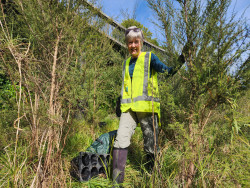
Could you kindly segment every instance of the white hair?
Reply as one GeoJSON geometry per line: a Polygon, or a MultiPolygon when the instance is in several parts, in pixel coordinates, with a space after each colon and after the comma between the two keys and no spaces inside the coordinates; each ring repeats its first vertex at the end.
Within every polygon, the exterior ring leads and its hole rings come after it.
{"type": "Polygon", "coordinates": [[[125,40],[127,45],[128,43],[128,41],[132,38],[140,38],[141,42],[141,46],[143,45],[143,41],[144,37],[141,29],[140,29],[135,26],[130,26],[132,27],[127,28],[125,35],[125,40]],[[137,29],[140,31],[138,32],[134,31],[133,29],[137,29]]]}

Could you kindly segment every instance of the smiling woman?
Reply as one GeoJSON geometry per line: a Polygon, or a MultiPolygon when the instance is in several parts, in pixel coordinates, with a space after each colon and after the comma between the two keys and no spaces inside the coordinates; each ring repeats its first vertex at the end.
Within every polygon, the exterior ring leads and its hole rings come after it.
{"type": "Polygon", "coordinates": [[[135,39],[131,39],[128,41],[128,45],[127,43],[129,53],[131,54],[133,58],[137,58],[140,54],[142,45],[141,44],[140,39],[134,38],[135,39]]]}
{"type": "Polygon", "coordinates": [[[141,29],[137,28],[136,26],[132,26],[127,29],[125,33],[125,38],[129,53],[131,54],[133,58],[137,58],[140,55],[142,46],[143,44],[143,40],[144,38],[141,29]]]}
{"type": "Polygon", "coordinates": [[[170,75],[173,71],[159,60],[157,56],[150,52],[143,52],[141,51],[144,39],[142,30],[134,26],[130,26],[125,32],[125,38],[129,53],[131,55],[123,64],[123,78],[121,93],[121,114],[119,126],[114,144],[113,155],[113,178],[115,183],[122,183],[124,179],[124,171],[127,158],[128,148],[132,136],[138,123],[140,124],[143,133],[144,145],[144,149],[147,155],[147,170],[151,171],[154,165],[154,160],[158,150],[158,125],[160,118],[160,106],[158,89],[157,72],[163,73],[167,70],[170,75]]]}

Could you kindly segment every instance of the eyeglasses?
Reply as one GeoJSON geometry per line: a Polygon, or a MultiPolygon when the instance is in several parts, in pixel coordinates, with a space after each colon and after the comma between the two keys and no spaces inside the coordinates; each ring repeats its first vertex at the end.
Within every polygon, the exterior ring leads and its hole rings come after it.
{"type": "Polygon", "coordinates": [[[141,32],[143,38],[144,38],[143,34],[140,28],[133,28],[131,29],[127,29],[125,32],[125,36],[127,36],[127,34],[131,31],[137,32],[141,32]]]}
{"type": "Polygon", "coordinates": [[[125,35],[127,35],[130,31],[139,32],[142,30],[138,28],[131,28],[133,29],[128,29],[125,31],[125,35]]]}

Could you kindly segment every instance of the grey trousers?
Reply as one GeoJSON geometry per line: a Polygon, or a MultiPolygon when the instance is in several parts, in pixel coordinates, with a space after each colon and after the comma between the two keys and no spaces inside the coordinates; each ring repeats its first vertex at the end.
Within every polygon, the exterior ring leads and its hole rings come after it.
{"type": "Polygon", "coordinates": [[[143,133],[144,145],[144,152],[154,154],[155,142],[154,134],[156,134],[156,147],[158,150],[158,131],[159,133],[158,124],[158,118],[157,114],[154,114],[154,128],[153,125],[153,115],[152,113],[142,112],[134,112],[130,110],[126,112],[121,114],[119,126],[116,138],[114,142],[114,147],[117,148],[127,148],[130,144],[130,142],[131,138],[135,131],[135,128],[139,122],[143,133]],[[154,129],[155,126],[155,131],[154,129]]]}

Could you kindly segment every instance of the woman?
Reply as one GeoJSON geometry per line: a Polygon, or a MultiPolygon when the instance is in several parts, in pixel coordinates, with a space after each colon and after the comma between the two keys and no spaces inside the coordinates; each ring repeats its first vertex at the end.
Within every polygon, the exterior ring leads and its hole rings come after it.
{"type": "Polygon", "coordinates": [[[124,179],[124,171],[127,158],[128,148],[132,136],[138,123],[140,124],[143,133],[144,143],[144,151],[146,152],[149,165],[152,169],[154,162],[154,157],[157,149],[158,131],[158,126],[160,114],[160,105],[158,96],[158,92],[157,71],[162,73],[166,71],[170,74],[174,71],[159,60],[157,56],[150,52],[143,52],[141,51],[143,44],[143,34],[140,28],[133,26],[127,29],[125,33],[125,38],[129,53],[131,55],[123,64],[123,78],[121,94],[121,114],[119,126],[114,144],[113,153],[113,178],[116,183],[122,183],[124,179]]]}

